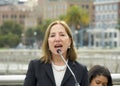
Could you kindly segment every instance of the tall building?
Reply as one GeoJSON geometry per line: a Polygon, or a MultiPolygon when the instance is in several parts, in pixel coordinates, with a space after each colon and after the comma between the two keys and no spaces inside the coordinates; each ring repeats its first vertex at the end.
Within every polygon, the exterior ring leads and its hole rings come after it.
{"type": "MultiPolygon", "coordinates": [[[[92,1],[94,0],[88,0],[90,1],[84,0],[85,1],[81,0],[25,0],[27,1],[23,0],[0,0],[0,3],[5,4],[5,3],[8,5],[0,5],[0,10],[1,8],[0,12],[1,16],[0,14],[0,24],[2,24],[2,22],[8,19],[13,19],[11,18],[10,17],[12,15],[16,15],[16,16],[21,15],[21,14],[22,13],[24,8],[24,13],[27,9],[28,11],[29,9],[30,13],[26,12],[28,13],[24,20],[24,25],[27,27],[31,26],[33,24],[34,25],[36,25],[32,23],[31,25],[31,22],[29,21],[33,21],[37,23],[37,21],[41,21],[43,19],[48,19],[48,18],[50,19],[58,17],[58,16],[66,14],[67,9],[71,6],[73,5],[77,5],[81,7],[86,9],[89,13],[89,14],[91,17],[91,20],[90,21],[93,21],[94,18],[92,18],[93,16],[93,3],[92,1]],[[2,16],[10,16],[8,17],[10,18],[5,18],[2,16]],[[24,1],[26,2],[24,4],[20,4],[24,1]],[[21,11],[17,9],[21,9],[22,11],[21,13],[18,11],[21,11]],[[18,3],[16,4],[10,4],[11,2],[14,3],[18,3]],[[5,9],[4,8],[8,10],[3,10],[1,9],[5,9]],[[16,8],[16,12],[12,10],[15,10],[16,8]],[[10,2],[9,3],[9,4],[6,3],[10,2]],[[17,15],[16,14],[17,12],[17,15]]],[[[18,21],[18,17],[16,17],[17,22],[18,21]]]]}
{"type": "Polygon", "coordinates": [[[66,12],[69,7],[73,5],[77,5],[87,10],[90,16],[90,21],[93,22],[94,20],[93,16],[94,18],[94,11],[93,0],[38,0],[38,6],[36,6],[35,10],[36,8],[37,12],[39,12],[39,16],[40,16],[44,19],[51,18],[55,18],[61,15],[67,14],[66,13],[66,12]]]}
{"type": "Polygon", "coordinates": [[[40,15],[40,17],[41,15],[43,19],[47,19],[50,18],[48,19],[52,18],[50,19],[55,18],[66,13],[67,8],[67,4],[65,0],[38,0],[38,6],[36,8],[38,11],[40,15]]]}
{"type": "Polygon", "coordinates": [[[25,2],[25,0],[0,0],[0,5],[4,5],[13,4],[20,4],[25,2]]]}
{"type": "Polygon", "coordinates": [[[0,6],[0,25],[5,21],[10,20],[15,21],[23,25],[24,26],[26,22],[25,21],[29,16],[31,12],[31,10],[29,10],[29,8],[24,5],[2,5],[4,6],[0,6]]]}
{"type": "Polygon", "coordinates": [[[84,9],[89,13],[90,19],[90,24],[93,28],[94,26],[94,20],[95,22],[94,17],[94,4],[93,6],[94,0],[66,0],[69,8],[70,6],[75,5],[76,5],[84,9]]]}
{"type": "MultiPolygon", "coordinates": [[[[90,22],[91,24],[89,25],[95,26],[93,25],[94,19],[94,11],[93,0],[28,0],[23,4],[20,3],[20,0],[19,0],[17,4],[10,5],[8,6],[10,7],[6,6],[6,9],[10,9],[6,11],[1,11],[0,24],[2,24],[2,22],[7,20],[9,19],[13,20],[13,18],[10,16],[14,15],[18,17],[14,18],[14,20],[15,20],[23,24],[25,28],[27,28],[31,27],[36,26],[38,22],[40,22],[45,19],[53,19],[59,17],[61,15],[65,15],[67,11],[68,8],[74,5],[78,5],[78,6],[83,8],[87,10],[85,11],[88,11],[90,18],[90,22]],[[24,18],[20,19],[19,17],[23,12],[23,14],[26,13],[26,12],[28,13],[24,15],[24,18]],[[18,10],[17,12],[17,9],[24,9],[24,11],[23,11],[18,10]],[[3,16],[7,16],[5,15],[9,16],[8,18],[4,18],[3,16]],[[16,9],[16,11],[13,11],[13,9],[16,9]],[[17,7],[18,4],[20,8],[17,7]],[[6,12],[8,13],[5,13],[6,12]]],[[[3,8],[2,5],[0,8],[4,9],[3,8]]]]}
{"type": "Polygon", "coordinates": [[[95,47],[101,47],[103,48],[108,47],[112,48],[110,47],[120,47],[120,31],[117,29],[115,28],[118,27],[118,21],[120,18],[120,0],[95,0],[94,4],[95,10],[94,9],[95,15],[95,29],[91,31],[90,29],[89,32],[90,33],[91,33],[94,40],[93,45],[95,47]]]}
{"type": "Polygon", "coordinates": [[[95,10],[95,20],[96,24],[95,24],[97,28],[104,28],[109,27],[113,28],[117,27],[118,21],[118,20],[120,17],[120,0],[97,0],[94,2],[95,10]]]}
{"type": "Polygon", "coordinates": [[[26,0],[25,3],[28,7],[32,8],[37,5],[38,5],[37,1],[39,0],[26,0]]]}

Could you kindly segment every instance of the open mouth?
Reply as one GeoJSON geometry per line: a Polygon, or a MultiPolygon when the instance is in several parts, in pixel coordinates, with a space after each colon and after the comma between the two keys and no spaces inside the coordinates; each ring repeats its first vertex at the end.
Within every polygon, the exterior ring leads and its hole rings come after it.
{"type": "Polygon", "coordinates": [[[54,47],[58,49],[63,47],[63,45],[59,44],[55,45],[54,47]]]}

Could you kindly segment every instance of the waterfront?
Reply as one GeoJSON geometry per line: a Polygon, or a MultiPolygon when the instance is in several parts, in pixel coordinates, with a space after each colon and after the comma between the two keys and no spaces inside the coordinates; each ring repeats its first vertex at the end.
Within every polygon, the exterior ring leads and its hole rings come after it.
{"type": "MultiPolygon", "coordinates": [[[[1,84],[3,83],[4,85],[5,86],[22,86],[23,82],[28,66],[28,64],[31,59],[39,58],[43,55],[42,54],[41,50],[38,50],[34,49],[36,50],[23,49],[17,50],[19,49],[9,49],[7,50],[0,50],[0,79],[2,83],[1,84]],[[6,76],[8,78],[5,78],[6,76]],[[5,77],[4,76],[5,74],[5,77]],[[11,78],[12,77],[14,78],[11,78]],[[6,81],[7,80],[9,81],[6,81]]],[[[118,49],[113,50],[111,49],[79,49],[77,52],[78,58],[77,60],[81,63],[87,66],[88,70],[94,65],[97,64],[103,65],[108,67],[112,74],[116,74],[120,74],[120,50],[118,49]]],[[[114,77],[114,81],[115,85],[113,86],[120,86],[119,79],[120,81],[120,77],[117,75],[117,77],[114,77]],[[118,81],[116,82],[116,79],[118,81]],[[115,84],[117,83],[118,83],[119,84],[115,84]]],[[[4,86],[3,85],[0,85],[0,86],[4,86]]]]}
{"type": "MultiPolygon", "coordinates": [[[[0,74],[25,74],[28,66],[28,64],[31,59],[39,58],[43,55],[42,54],[41,50],[27,50],[29,49],[25,50],[24,49],[22,50],[17,50],[11,49],[13,50],[0,50],[0,74]]],[[[78,54],[78,58],[77,60],[81,63],[85,64],[86,65],[88,69],[92,67],[93,65],[98,64],[106,66],[110,69],[111,73],[120,73],[120,52],[119,48],[118,50],[112,50],[106,49],[108,50],[102,49],[79,49],[77,53],[78,54]]]]}

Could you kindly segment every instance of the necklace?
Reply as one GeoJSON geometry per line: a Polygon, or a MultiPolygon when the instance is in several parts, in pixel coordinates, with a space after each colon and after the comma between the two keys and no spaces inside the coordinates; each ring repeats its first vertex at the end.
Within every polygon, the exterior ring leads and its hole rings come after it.
{"type": "Polygon", "coordinates": [[[52,67],[55,71],[60,72],[65,71],[67,67],[66,65],[62,66],[58,66],[53,63],[52,62],[52,67]]]}

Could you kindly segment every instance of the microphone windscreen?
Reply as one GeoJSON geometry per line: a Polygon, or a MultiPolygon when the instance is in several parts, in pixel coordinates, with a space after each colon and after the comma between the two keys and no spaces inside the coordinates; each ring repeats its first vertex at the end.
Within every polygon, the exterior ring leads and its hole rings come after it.
{"type": "Polygon", "coordinates": [[[57,49],[57,53],[60,54],[61,50],[59,49],[57,49]]]}

